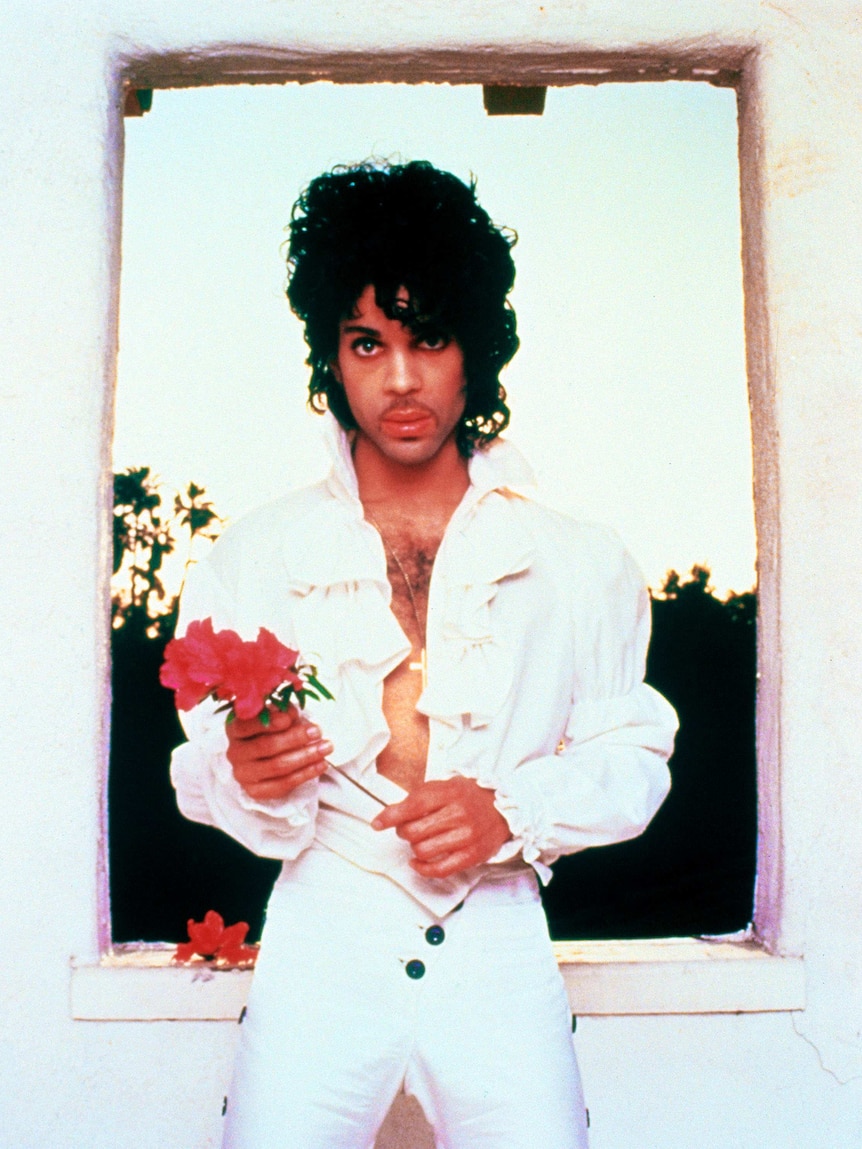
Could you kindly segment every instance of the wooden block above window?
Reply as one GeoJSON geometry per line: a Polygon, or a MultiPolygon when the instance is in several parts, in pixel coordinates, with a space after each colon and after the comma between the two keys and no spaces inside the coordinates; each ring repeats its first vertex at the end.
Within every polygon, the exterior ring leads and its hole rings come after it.
{"type": "Polygon", "coordinates": [[[544,110],[547,86],[520,86],[514,85],[498,86],[484,85],[483,90],[483,99],[484,107],[488,115],[542,115],[544,110]]]}

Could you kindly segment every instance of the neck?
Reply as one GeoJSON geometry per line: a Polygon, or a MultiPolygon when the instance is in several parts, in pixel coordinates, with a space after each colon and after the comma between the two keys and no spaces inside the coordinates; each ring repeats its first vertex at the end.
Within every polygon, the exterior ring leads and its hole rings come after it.
{"type": "Polygon", "coordinates": [[[391,459],[378,450],[375,444],[359,432],[354,445],[353,455],[360,499],[364,507],[383,507],[396,503],[403,510],[415,508],[442,510],[451,514],[460,502],[469,486],[468,462],[459,454],[454,438],[448,439],[433,458],[419,464],[404,464],[391,459]]]}

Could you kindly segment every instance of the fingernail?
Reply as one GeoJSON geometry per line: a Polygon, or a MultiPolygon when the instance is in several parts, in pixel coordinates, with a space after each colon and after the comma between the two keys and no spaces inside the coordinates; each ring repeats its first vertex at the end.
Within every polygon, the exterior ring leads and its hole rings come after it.
{"type": "Polygon", "coordinates": [[[323,755],[327,755],[333,750],[333,746],[331,742],[327,741],[324,741],[319,744],[317,748],[319,752],[323,755]]]}
{"type": "Polygon", "coordinates": [[[306,734],[308,741],[315,741],[320,738],[321,732],[319,728],[313,725],[306,727],[306,734]]]}
{"type": "Polygon", "coordinates": [[[374,830],[379,830],[382,828],[379,822],[379,818],[375,817],[370,824],[374,830]]]}

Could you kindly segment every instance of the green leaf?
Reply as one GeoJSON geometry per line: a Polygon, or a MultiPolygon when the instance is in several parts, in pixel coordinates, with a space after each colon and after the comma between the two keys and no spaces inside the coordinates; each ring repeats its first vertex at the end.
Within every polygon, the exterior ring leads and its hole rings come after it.
{"type": "Polygon", "coordinates": [[[309,673],[307,676],[307,682],[313,687],[320,692],[320,694],[324,699],[334,700],[334,696],[323,685],[316,677],[314,673],[309,673]]]}
{"type": "Polygon", "coordinates": [[[284,684],[275,691],[270,697],[275,704],[283,711],[289,706],[290,699],[293,692],[293,687],[289,684],[284,684]]]}
{"type": "Polygon", "coordinates": [[[192,507],[188,513],[187,520],[191,533],[195,534],[203,530],[217,517],[214,511],[206,507],[192,507]]]}

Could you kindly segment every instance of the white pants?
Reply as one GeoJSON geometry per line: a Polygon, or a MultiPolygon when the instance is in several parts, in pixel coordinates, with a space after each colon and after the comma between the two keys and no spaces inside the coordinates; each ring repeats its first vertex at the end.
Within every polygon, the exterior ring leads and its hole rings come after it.
{"type": "Polygon", "coordinates": [[[418,1100],[434,1130],[440,1149],[586,1149],[585,1113],[564,987],[552,952],[532,870],[501,881],[484,879],[460,907],[436,923],[416,901],[388,879],[362,871],[323,848],[313,848],[286,867],[271,896],[261,950],[242,1027],[233,1083],[226,1104],[223,1149],[370,1149],[394,1097],[401,1088],[418,1100]]]}

